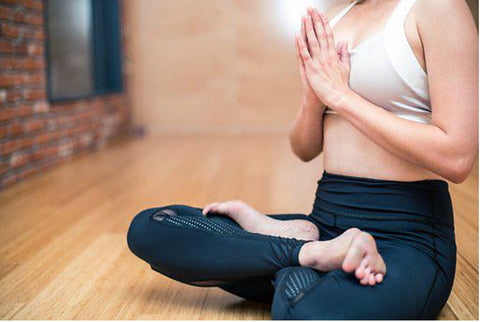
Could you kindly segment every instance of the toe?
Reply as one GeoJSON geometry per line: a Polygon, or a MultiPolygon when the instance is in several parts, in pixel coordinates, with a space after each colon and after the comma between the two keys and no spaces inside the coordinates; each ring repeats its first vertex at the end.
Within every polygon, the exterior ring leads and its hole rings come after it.
{"type": "Polygon", "coordinates": [[[374,286],[376,283],[375,276],[372,272],[369,276],[369,284],[370,286],[374,286]]]}
{"type": "Polygon", "coordinates": [[[386,274],[386,266],[384,261],[380,254],[377,253],[376,259],[375,263],[376,263],[375,267],[375,271],[384,275],[386,274]]]}
{"type": "Polygon", "coordinates": [[[377,283],[382,283],[383,279],[383,275],[379,273],[378,272],[375,276],[375,279],[377,283]]]}
{"type": "Polygon", "coordinates": [[[360,266],[355,270],[355,275],[358,279],[362,279],[365,275],[365,268],[367,267],[368,261],[364,258],[361,262],[360,266]]]}
{"type": "Polygon", "coordinates": [[[365,270],[365,275],[360,281],[362,285],[367,285],[369,282],[370,278],[370,274],[371,272],[369,267],[368,266],[365,270]]]}

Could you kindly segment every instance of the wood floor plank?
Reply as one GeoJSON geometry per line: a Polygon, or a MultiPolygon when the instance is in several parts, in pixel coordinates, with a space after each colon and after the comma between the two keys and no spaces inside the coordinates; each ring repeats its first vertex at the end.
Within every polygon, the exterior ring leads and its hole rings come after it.
{"type": "Polygon", "coordinates": [[[120,240],[124,241],[124,236],[115,234],[103,234],[90,245],[71,262],[52,282],[48,284],[39,292],[37,296],[18,312],[14,315],[14,319],[69,319],[75,316],[75,312],[89,301],[88,295],[90,290],[95,286],[103,275],[114,268],[113,264],[122,250],[118,245],[120,240]]]}

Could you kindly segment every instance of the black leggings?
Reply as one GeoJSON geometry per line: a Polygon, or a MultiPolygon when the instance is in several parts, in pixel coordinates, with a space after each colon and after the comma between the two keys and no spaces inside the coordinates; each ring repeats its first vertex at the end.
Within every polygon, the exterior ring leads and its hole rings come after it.
{"type": "Polygon", "coordinates": [[[340,270],[321,272],[299,266],[298,254],[305,241],[257,234],[247,232],[232,220],[224,216],[203,216],[199,208],[177,205],[144,210],[135,217],[128,232],[128,244],[133,253],[151,265],[155,271],[179,281],[198,286],[216,286],[247,299],[272,303],[272,319],[434,319],[446,303],[452,287],[455,272],[456,252],[453,224],[453,214],[447,182],[438,180],[427,180],[412,182],[402,182],[360,178],[325,173],[319,182],[312,214],[308,216],[298,214],[270,216],[281,220],[304,219],[314,223],[320,231],[320,241],[334,238],[350,228],[356,227],[372,234],[387,266],[387,273],[382,284],[372,287],[360,285],[355,277],[340,270]]]}

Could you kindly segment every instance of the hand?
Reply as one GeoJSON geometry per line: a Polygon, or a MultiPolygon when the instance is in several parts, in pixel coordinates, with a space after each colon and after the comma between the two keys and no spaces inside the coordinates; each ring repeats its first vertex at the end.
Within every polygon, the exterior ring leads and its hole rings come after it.
{"type": "MultiPolygon", "coordinates": [[[[300,48],[297,41],[295,42],[297,61],[298,61],[300,76],[301,76],[303,95],[303,103],[312,106],[320,106],[322,103],[315,93],[310,85],[306,75],[305,66],[300,52],[300,48]]],[[[301,32],[302,38],[306,40],[305,18],[304,20],[302,17],[301,32]]]]}
{"type": "Polygon", "coordinates": [[[342,101],[351,91],[348,83],[350,71],[350,59],[348,51],[348,44],[345,42],[341,43],[337,49],[335,46],[334,37],[327,18],[323,13],[321,14],[315,9],[308,9],[308,15],[303,17],[302,25],[305,25],[306,38],[299,35],[296,36],[297,46],[301,56],[306,76],[308,82],[318,98],[326,105],[335,110],[340,105],[342,101]]]}

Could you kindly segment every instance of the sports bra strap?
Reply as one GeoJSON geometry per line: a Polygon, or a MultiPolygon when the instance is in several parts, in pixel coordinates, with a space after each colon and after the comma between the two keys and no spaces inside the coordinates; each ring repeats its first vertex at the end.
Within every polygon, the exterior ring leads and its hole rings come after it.
{"type": "Polygon", "coordinates": [[[340,20],[357,4],[359,0],[356,0],[346,7],[341,11],[332,19],[331,18],[330,25],[332,29],[338,22],[340,20]]]}
{"type": "Polygon", "coordinates": [[[397,7],[394,11],[392,15],[387,24],[386,29],[387,34],[391,33],[395,34],[400,31],[404,33],[405,24],[406,18],[407,20],[408,15],[415,4],[417,0],[401,0],[397,7]]]}

